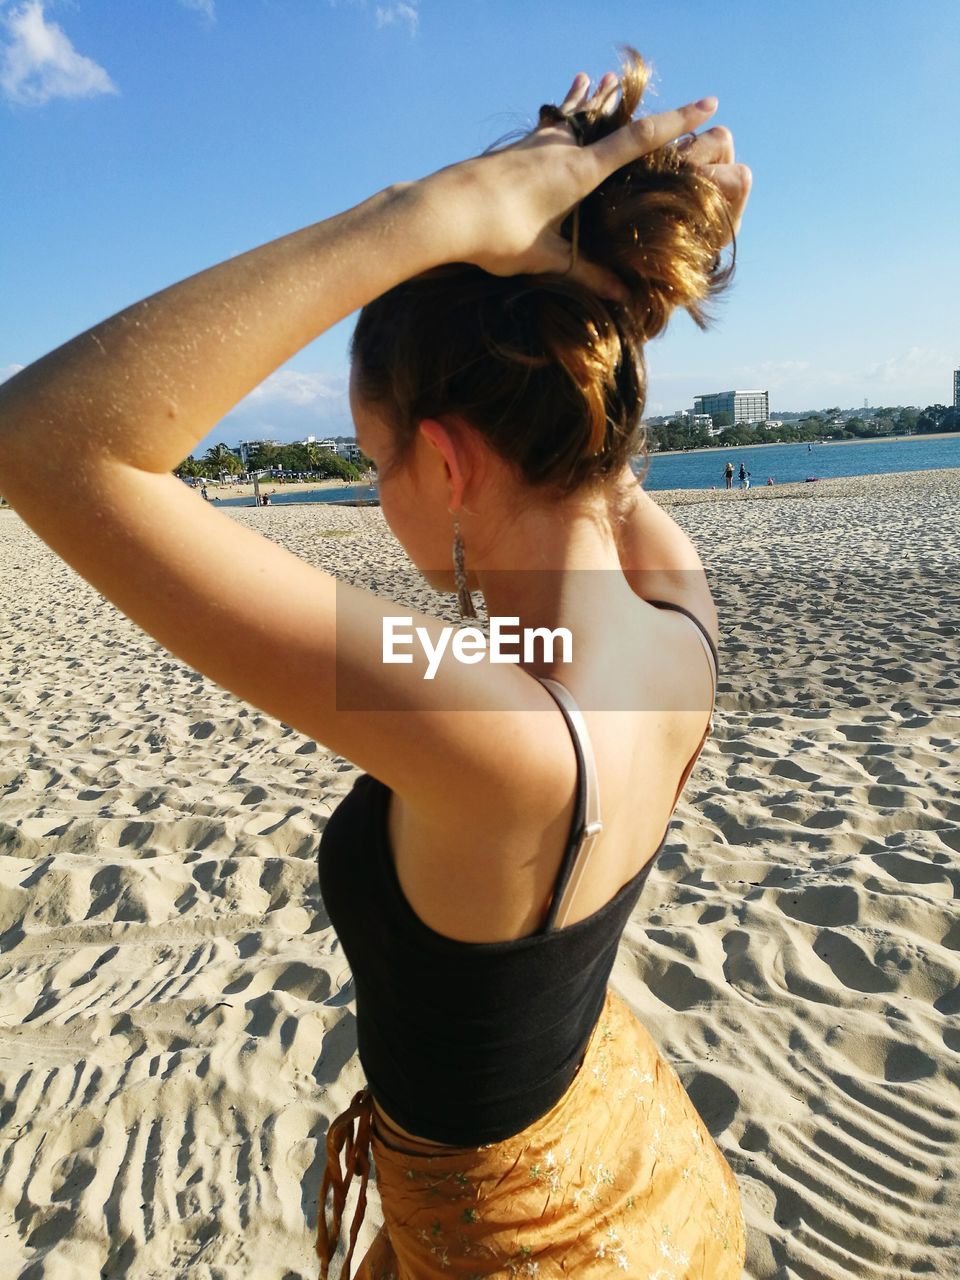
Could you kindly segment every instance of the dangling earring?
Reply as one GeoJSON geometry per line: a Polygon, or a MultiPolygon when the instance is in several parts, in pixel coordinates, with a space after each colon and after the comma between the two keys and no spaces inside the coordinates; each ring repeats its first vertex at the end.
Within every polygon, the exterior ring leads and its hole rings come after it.
{"type": "Polygon", "coordinates": [[[467,580],[464,565],[464,547],[458,517],[455,513],[453,518],[454,530],[454,536],[452,548],[454,571],[457,593],[459,610],[462,618],[476,618],[477,616],[467,584],[467,580]]]}

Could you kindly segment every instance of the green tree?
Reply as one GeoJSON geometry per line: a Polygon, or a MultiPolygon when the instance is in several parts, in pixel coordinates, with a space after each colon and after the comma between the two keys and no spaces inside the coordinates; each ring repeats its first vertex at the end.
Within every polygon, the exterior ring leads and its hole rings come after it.
{"type": "Polygon", "coordinates": [[[206,474],[204,468],[203,464],[190,455],[174,468],[173,474],[180,478],[194,478],[206,474]]]}
{"type": "Polygon", "coordinates": [[[754,442],[751,430],[744,424],[738,424],[734,426],[728,426],[721,431],[718,438],[720,444],[727,446],[747,445],[754,442]]]}
{"type": "Polygon", "coordinates": [[[318,460],[314,468],[322,478],[338,478],[348,480],[360,480],[361,473],[355,464],[330,451],[320,449],[318,460]]]}
{"type": "Polygon", "coordinates": [[[208,449],[204,460],[213,470],[207,474],[218,476],[222,471],[232,475],[239,474],[242,470],[242,465],[234,453],[222,442],[208,449]]]}
{"type": "Polygon", "coordinates": [[[257,471],[266,469],[275,466],[282,446],[275,445],[269,442],[264,442],[249,453],[247,466],[249,471],[257,471]]]}
{"type": "Polygon", "coordinates": [[[954,411],[941,404],[934,404],[926,407],[918,418],[917,427],[918,433],[926,434],[953,429],[942,425],[945,419],[952,421],[947,415],[953,415],[954,411]]]}

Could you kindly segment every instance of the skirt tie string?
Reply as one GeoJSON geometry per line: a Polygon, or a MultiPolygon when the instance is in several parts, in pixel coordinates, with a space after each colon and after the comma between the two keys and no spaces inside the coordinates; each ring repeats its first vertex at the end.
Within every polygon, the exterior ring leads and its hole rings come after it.
{"type": "Polygon", "coordinates": [[[316,1251],[320,1260],[320,1280],[328,1280],[330,1264],[339,1244],[343,1211],[354,1174],[360,1175],[359,1197],[350,1231],[348,1251],[339,1280],[350,1280],[352,1259],[357,1239],[365,1214],[369,1173],[372,1111],[372,1097],[368,1087],[355,1093],[349,1107],[331,1122],[326,1137],[327,1160],[318,1205],[316,1251]],[[326,1215],[327,1195],[332,1189],[333,1195],[331,1224],[328,1230],[326,1215]],[[354,1120],[358,1128],[354,1134],[354,1120]],[[341,1152],[343,1156],[343,1166],[341,1170],[341,1152]]]}

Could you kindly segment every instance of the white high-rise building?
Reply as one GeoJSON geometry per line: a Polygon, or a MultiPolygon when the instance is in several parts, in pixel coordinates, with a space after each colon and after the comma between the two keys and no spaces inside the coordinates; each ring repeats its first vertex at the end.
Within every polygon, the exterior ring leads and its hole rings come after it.
{"type": "Polygon", "coordinates": [[[960,408],[960,369],[956,369],[953,375],[953,408],[960,408]]]}
{"type": "Polygon", "coordinates": [[[742,422],[748,423],[765,422],[769,417],[769,393],[765,390],[736,390],[695,396],[694,413],[715,415],[721,413],[731,413],[734,424],[742,422]]]}

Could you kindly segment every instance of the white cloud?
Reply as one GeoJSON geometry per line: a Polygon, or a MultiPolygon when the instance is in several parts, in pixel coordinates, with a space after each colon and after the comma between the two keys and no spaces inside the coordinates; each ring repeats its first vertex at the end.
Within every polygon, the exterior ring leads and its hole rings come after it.
{"type": "Polygon", "coordinates": [[[416,35],[419,23],[418,0],[410,0],[406,2],[402,0],[396,0],[387,4],[377,5],[375,13],[377,27],[405,24],[408,26],[411,35],[416,35]]]}
{"type": "Polygon", "coordinates": [[[279,370],[268,377],[246,397],[242,404],[253,405],[260,409],[274,405],[287,404],[318,407],[319,402],[335,400],[342,401],[347,395],[347,376],[291,370],[279,370]]]}
{"type": "MultiPolygon", "coordinates": [[[[411,36],[416,35],[419,27],[419,8],[420,0],[387,0],[387,3],[376,3],[374,7],[374,18],[378,28],[406,25],[411,36]]],[[[345,3],[351,8],[369,10],[370,6],[368,0],[328,0],[329,6],[335,8],[345,3]]]]}
{"type": "Polygon", "coordinates": [[[214,23],[216,17],[215,10],[215,0],[178,0],[183,7],[197,12],[203,16],[209,24],[214,23]]]}
{"type": "Polygon", "coordinates": [[[8,365],[0,367],[0,383],[4,382],[22,370],[26,366],[16,363],[12,363],[8,365]]]}
{"type": "Polygon", "coordinates": [[[217,428],[216,439],[223,438],[223,428],[228,429],[227,439],[242,439],[266,436],[282,440],[298,439],[306,435],[353,434],[348,392],[348,375],[282,369],[269,376],[234,408],[217,428]]]}
{"type": "Polygon", "coordinates": [[[8,100],[23,105],[38,106],[58,97],[73,98],[118,92],[106,70],[92,60],[77,52],[60,26],[45,19],[42,0],[28,0],[22,6],[10,9],[2,19],[8,39],[0,49],[0,89],[8,100]]]}
{"type": "Polygon", "coordinates": [[[945,380],[950,370],[956,366],[952,364],[948,355],[935,349],[913,346],[906,351],[870,365],[864,372],[865,379],[870,382],[891,385],[907,382],[925,382],[932,376],[939,376],[945,380]]]}

